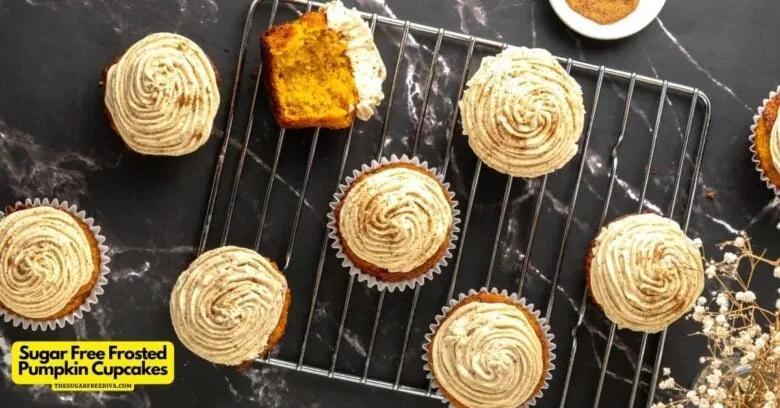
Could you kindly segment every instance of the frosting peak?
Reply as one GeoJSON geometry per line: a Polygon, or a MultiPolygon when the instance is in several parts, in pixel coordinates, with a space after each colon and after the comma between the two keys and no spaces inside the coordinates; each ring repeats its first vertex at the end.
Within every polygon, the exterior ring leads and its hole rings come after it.
{"type": "Polygon", "coordinates": [[[390,164],[385,167],[364,175],[351,185],[343,198],[339,213],[338,229],[342,240],[357,257],[392,273],[408,273],[421,266],[431,259],[448,239],[453,221],[452,205],[440,182],[433,176],[425,171],[390,164]]]}
{"type": "Polygon", "coordinates": [[[601,231],[595,240],[591,255],[589,281],[591,293],[609,319],[622,328],[651,333],[662,331],[690,310],[704,289],[704,268],[699,251],[691,240],[683,232],[675,221],[653,214],[640,214],[623,217],[611,223],[601,231]]]}
{"type": "Polygon", "coordinates": [[[346,8],[341,1],[336,0],[325,4],[324,8],[327,19],[328,27],[341,33],[347,41],[347,48],[346,52],[351,64],[359,100],[355,108],[357,117],[363,120],[369,120],[374,113],[375,108],[381,103],[384,98],[382,84],[386,76],[386,69],[378,50],[374,42],[372,32],[368,25],[361,17],[357,10],[346,8]]]}
{"type": "Polygon", "coordinates": [[[173,289],[170,302],[170,309],[173,325],[178,337],[187,348],[200,357],[215,363],[227,365],[237,365],[255,358],[268,346],[270,336],[276,328],[284,311],[287,288],[286,279],[269,260],[251,250],[237,247],[227,246],[202,253],[179,277],[173,289]]]}
{"type": "Polygon", "coordinates": [[[42,206],[16,211],[0,219],[0,289],[0,304],[24,318],[42,320],[52,318],[64,310],[67,306],[91,280],[96,270],[89,239],[77,221],[68,212],[50,207],[42,206]]]}
{"type": "Polygon", "coordinates": [[[463,125],[463,133],[468,136],[469,145],[478,157],[490,167],[500,172],[517,177],[531,178],[550,173],[564,167],[576,154],[584,123],[584,108],[581,89],[578,83],[566,72],[549,52],[543,49],[509,48],[496,56],[484,58],[479,69],[471,79],[460,103],[463,125]]]}
{"type": "Polygon", "coordinates": [[[116,63],[109,68],[106,77],[105,104],[116,130],[130,148],[142,154],[177,156],[191,153],[203,145],[209,138],[220,101],[216,75],[213,65],[201,48],[186,37],[169,33],[156,33],[143,38],[128,49],[116,63]]]}

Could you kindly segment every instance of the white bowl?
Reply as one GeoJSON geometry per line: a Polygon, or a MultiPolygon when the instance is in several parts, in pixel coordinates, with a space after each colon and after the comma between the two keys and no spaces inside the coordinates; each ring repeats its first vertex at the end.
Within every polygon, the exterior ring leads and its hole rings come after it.
{"type": "Polygon", "coordinates": [[[643,29],[653,21],[658,15],[665,4],[666,0],[639,0],[637,8],[630,14],[621,20],[612,24],[603,25],[590,20],[576,12],[569,6],[566,0],[549,0],[552,8],[563,22],[574,31],[584,36],[595,39],[604,40],[613,40],[627,37],[636,33],[643,29]]]}

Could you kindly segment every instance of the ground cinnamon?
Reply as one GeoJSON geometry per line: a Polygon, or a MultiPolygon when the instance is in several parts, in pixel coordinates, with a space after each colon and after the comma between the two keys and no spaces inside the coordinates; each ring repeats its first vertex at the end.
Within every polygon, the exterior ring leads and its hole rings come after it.
{"type": "Polygon", "coordinates": [[[621,20],[636,10],[639,0],[566,0],[569,6],[577,13],[599,24],[611,24],[621,20]]]}

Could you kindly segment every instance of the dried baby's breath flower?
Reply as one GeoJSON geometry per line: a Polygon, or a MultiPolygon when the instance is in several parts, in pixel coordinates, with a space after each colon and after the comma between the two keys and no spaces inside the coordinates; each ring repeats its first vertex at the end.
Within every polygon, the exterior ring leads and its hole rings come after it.
{"type": "Polygon", "coordinates": [[[692,389],[683,388],[671,375],[671,370],[663,368],[663,379],[658,383],[660,388],[679,395],[680,399],[655,403],[651,408],[672,408],[692,406],[702,408],[740,408],[745,407],[780,408],[780,401],[777,396],[780,392],[780,318],[780,298],[775,302],[775,310],[771,311],[764,308],[759,304],[756,294],[750,288],[753,276],[759,266],[771,266],[775,277],[780,278],[780,260],[771,260],[764,257],[764,253],[754,252],[747,233],[741,232],[731,241],[722,243],[718,247],[725,251],[721,261],[706,261],[705,276],[719,285],[719,289],[709,293],[712,298],[703,297],[697,300],[689,318],[699,323],[702,328],[696,334],[704,336],[708,341],[708,354],[699,359],[699,363],[708,365],[699,383],[692,389]]]}

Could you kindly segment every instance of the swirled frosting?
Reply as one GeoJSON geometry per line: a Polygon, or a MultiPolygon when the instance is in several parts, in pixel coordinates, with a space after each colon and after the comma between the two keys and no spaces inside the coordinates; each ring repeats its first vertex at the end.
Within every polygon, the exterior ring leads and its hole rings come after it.
{"type": "MultiPolygon", "coordinates": [[[[780,121],[776,120],[772,128],[770,138],[770,149],[772,160],[773,166],[780,172],[780,125],[777,125],[780,121]]],[[[780,115],[777,116],[780,118],[780,115]]]]}
{"type": "Polygon", "coordinates": [[[358,102],[355,108],[357,117],[363,120],[369,120],[374,113],[375,109],[384,99],[382,84],[386,76],[386,68],[373,39],[373,35],[368,25],[361,17],[359,12],[355,9],[347,9],[342,2],[337,0],[327,3],[323,8],[326,14],[328,27],[341,33],[347,41],[346,54],[350,61],[358,96],[358,102]]]}
{"type": "Polygon", "coordinates": [[[581,88],[575,80],[566,72],[549,52],[543,49],[509,48],[496,56],[484,58],[479,69],[469,81],[460,104],[464,135],[468,136],[469,145],[475,153],[485,164],[498,171],[512,176],[531,178],[550,173],[563,167],[576,155],[584,121],[584,108],[581,88]]]}
{"type": "Polygon", "coordinates": [[[183,36],[169,33],[156,33],[148,36],[131,46],[119,60],[109,68],[106,78],[106,89],[104,101],[116,130],[130,148],[142,154],[176,156],[191,153],[203,145],[209,138],[220,101],[219,91],[215,71],[209,58],[197,44],[183,36]]]}
{"type": "Polygon", "coordinates": [[[532,398],[544,375],[547,356],[535,328],[529,321],[527,315],[516,306],[504,303],[486,303],[475,301],[456,308],[443,320],[434,337],[429,360],[439,387],[464,406],[471,408],[518,407],[532,398]]]}
{"type": "Polygon", "coordinates": [[[22,317],[41,320],[51,318],[64,310],[67,306],[91,280],[96,270],[89,239],[77,221],[67,212],[50,207],[40,206],[17,211],[10,214],[0,220],[0,304],[22,317]]]}
{"type": "Polygon", "coordinates": [[[267,347],[270,336],[277,326],[284,309],[287,286],[286,279],[270,261],[252,250],[230,246],[226,246],[203,253],[178,278],[171,295],[170,308],[173,325],[179,339],[193,353],[211,362],[235,366],[255,358],[267,347]]]}
{"type": "Polygon", "coordinates": [[[609,319],[622,328],[651,333],[662,331],[690,310],[703,290],[704,284],[703,266],[700,254],[693,241],[686,236],[675,221],[653,214],[642,214],[628,216],[612,222],[600,232],[593,245],[590,264],[589,281],[591,293],[609,319]]]}
{"type": "Polygon", "coordinates": [[[393,273],[404,273],[412,271],[433,257],[448,237],[453,221],[452,207],[443,187],[436,178],[422,170],[412,169],[391,164],[359,179],[350,187],[342,201],[338,226],[342,239],[353,253],[363,260],[393,273]]]}

